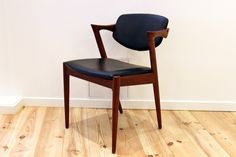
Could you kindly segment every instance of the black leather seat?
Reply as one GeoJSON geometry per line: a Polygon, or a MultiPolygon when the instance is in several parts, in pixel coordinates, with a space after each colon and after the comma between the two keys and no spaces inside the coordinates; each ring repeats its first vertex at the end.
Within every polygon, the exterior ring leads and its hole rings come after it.
{"type": "Polygon", "coordinates": [[[115,76],[123,76],[139,74],[147,73],[151,72],[151,68],[137,65],[131,64],[124,62],[108,58],[95,58],[91,59],[82,59],[65,62],[66,66],[67,65],[75,71],[78,72],[91,76],[103,78],[108,79],[112,79],[114,75],[115,76]]]}

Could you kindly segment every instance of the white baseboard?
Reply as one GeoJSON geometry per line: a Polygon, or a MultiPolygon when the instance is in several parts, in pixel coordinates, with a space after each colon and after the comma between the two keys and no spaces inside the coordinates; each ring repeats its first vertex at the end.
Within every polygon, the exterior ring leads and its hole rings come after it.
{"type": "Polygon", "coordinates": [[[23,107],[22,98],[23,97],[13,96],[1,96],[0,99],[0,114],[15,114],[23,107]]]}
{"type": "MultiPolygon", "coordinates": [[[[161,109],[164,110],[196,110],[215,111],[236,111],[236,102],[234,101],[200,101],[170,100],[162,100],[161,103],[161,109]]],[[[63,107],[63,98],[58,98],[36,97],[25,97],[23,100],[23,104],[26,106],[38,106],[57,107],[63,107]]],[[[82,99],[72,98],[71,97],[70,102],[71,107],[78,107],[97,108],[111,108],[111,100],[105,99],[82,99]]],[[[121,101],[123,109],[155,109],[154,102],[153,100],[123,100],[121,101]]]]}
{"type": "MultiPolygon", "coordinates": [[[[164,110],[194,110],[215,111],[236,111],[236,102],[232,101],[200,101],[168,100],[162,100],[161,103],[161,109],[164,110]]],[[[34,106],[57,107],[63,107],[63,98],[59,98],[37,97],[27,97],[23,98],[19,97],[0,97],[0,114],[14,114],[18,112],[23,106],[34,106]]],[[[99,108],[111,108],[111,100],[105,99],[93,99],[71,98],[70,101],[70,106],[73,107],[99,108]]],[[[154,102],[153,100],[122,100],[121,102],[124,109],[155,109],[154,102]]]]}

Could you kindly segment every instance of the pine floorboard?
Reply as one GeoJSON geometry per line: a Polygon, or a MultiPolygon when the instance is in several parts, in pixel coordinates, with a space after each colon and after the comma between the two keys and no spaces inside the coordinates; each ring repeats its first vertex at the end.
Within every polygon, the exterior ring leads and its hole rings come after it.
{"type": "Polygon", "coordinates": [[[117,142],[117,150],[116,154],[111,154],[111,123],[112,121],[110,109],[70,108],[70,129],[64,129],[64,112],[63,108],[31,107],[25,107],[20,112],[15,115],[0,115],[0,157],[130,157],[209,157],[236,157],[236,112],[214,112],[192,111],[162,111],[162,117],[163,127],[161,130],[157,129],[157,124],[156,115],[154,110],[124,110],[124,114],[119,114],[117,142]]]}

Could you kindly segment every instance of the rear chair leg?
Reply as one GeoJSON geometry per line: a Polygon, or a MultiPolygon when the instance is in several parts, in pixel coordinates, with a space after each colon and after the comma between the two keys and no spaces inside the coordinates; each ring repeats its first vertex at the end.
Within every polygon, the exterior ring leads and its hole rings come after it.
{"type": "Polygon", "coordinates": [[[155,100],[156,111],[158,126],[158,128],[161,129],[162,127],[161,113],[160,104],[160,98],[159,91],[158,80],[154,82],[153,85],[154,94],[155,100]]]}
{"type": "Polygon", "coordinates": [[[63,78],[64,82],[64,103],[65,119],[65,126],[68,130],[69,126],[69,74],[67,74],[67,69],[65,65],[63,63],[63,76],[64,80],[63,78]]]}
{"type": "Polygon", "coordinates": [[[123,111],[122,106],[120,100],[119,102],[119,111],[122,115],[123,111]]]}

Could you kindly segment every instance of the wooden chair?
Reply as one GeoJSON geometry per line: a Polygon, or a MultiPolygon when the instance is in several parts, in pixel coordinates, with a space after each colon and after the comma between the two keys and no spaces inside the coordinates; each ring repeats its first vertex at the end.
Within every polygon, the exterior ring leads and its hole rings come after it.
{"type": "Polygon", "coordinates": [[[168,34],[168,19],[160,15],[146,14],[124,14],[119,17],[115,25],[91,25],[96,39],[101,58],[82,59],[65,62],[63,63],[64,83],[64,97],[65,119],[65,124],[66,128],[69,128],[69,77],[72,76],[92,82],[112,89],[112,153],[115,153],[116,149],[118,114],[118,110],[123,113],[119,98],[120,88],[122,86],[127,86],[143,84],[153,84],[158,125],[160,130],[162,127],[161,119],[160,102],[157,71],[156,54],[155,48],[161,44],[163,38],[166,38],[168,34]],[[142,51],[149,50],[151,67],[140,66],[109,58],[108,59],[99,31],[101,30],[108,30],[113,32],[113,37],[117,42],[126,47],[138,51],[142,51]]]}

